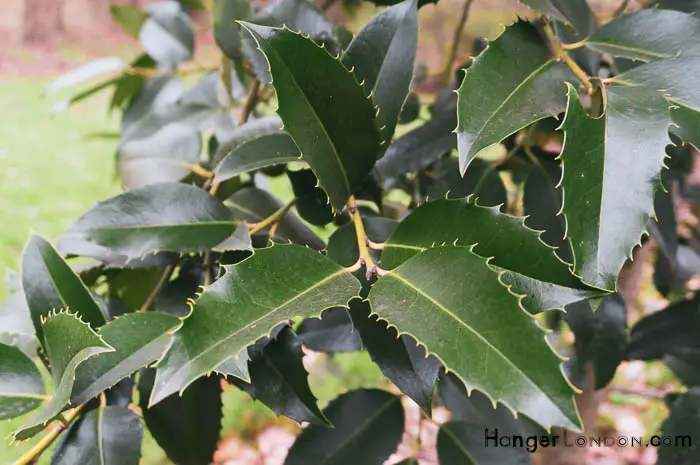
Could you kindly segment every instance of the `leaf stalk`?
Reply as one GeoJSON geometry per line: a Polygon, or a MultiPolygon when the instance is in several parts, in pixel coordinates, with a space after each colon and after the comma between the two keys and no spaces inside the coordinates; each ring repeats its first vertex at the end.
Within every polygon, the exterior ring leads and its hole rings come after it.
{"type": "Polygon", "coordinates": [[[385,270],[382,270],[374,261],[369,251],[369,247],[377,249],[383,248],[383,244],[378,244],[371,242],[367,236],[361,216],[358,209],[355,197],[352,194],[347,201],[347,206],[355,227],[356,234],[359,253],[359,257],[357,262],[353,266],[349,268],[349,271],[356,271],[364,266],[366,270],[366,278],[368,281],[373,273],[381,276],[385,274],[385,270]]]}
{"type": "Polygon", "coordinates": [[[456,58],[459,44],[465,25],[469,17],[469,11],[473,0],[465,0],[459,21],[455,30],[447,60],[443,71],[442,80],[446,85],[450,83],[453,64],[456,58]]]}
{"type": "Polygon", "coordinates": [[[250,228],[249,233],[252,235],[261,231],[269,226],[273,226],[280,222],[289,209],[294,205],[296,199],[292,199],[289,203],[280,208],[271,215],[263,220],[257,223],[249,225],[250,228]]]}
{"type": "Polygon", "coordinates": [[[544,31],[549,43],[556,58],[560,61],[565,63],[579,80],[585,85],[589,93],[593,91],[593,86],[589,77],[586,73],[567,53],[559,39],[554,32],[550,23],[546,22],[544,26],[544,31]]]}
{"type": "Polygon", "coordinates": [[[85,405],[80,405],[75,408],[66,414],[63,421],[56,423],[46,435],[26,453],[13,463],[13,465],[28,465],[36,462],[41,454],[46,450],[61,433],[67,429],[70,425],[78,416],[85,405]]]}

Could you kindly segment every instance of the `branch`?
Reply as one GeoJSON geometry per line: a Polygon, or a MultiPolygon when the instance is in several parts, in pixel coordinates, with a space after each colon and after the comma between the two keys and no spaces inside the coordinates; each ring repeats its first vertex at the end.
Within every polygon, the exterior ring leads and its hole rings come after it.
{"type": "Polygon", "coordinates": [[[142,306],[140,310],[142,311],[146,311],[150,308],[157,298],[164,285],[168,282],[170,277],[174,271],[176,264],[171,264],[166,266],[158,282],[142,306]]]}
{"type": "Polygon", "coordinates": [[[256,77],[252,81],[248,90],[248,94],[244,105],[243,110],[240,116],[239,125],[245,124],[248,120],[254,108],[258,101],[258,95],[260,86],[260,82],[256,77]]]}
{"type": "Polygon", "coordinates": [[[283,217],[287,212],[294,204],[296,199],[292,199],[290,202],[280,208],[271,215],[263,220],[257,223],[249,225],[251,227],[249,231],[250,235],[252,235],[261,231],[269,226],[275,225],[282,220],[283,217]]]}
{"type": "Polygon", "coordinates": [[[59,435],[69,427],[71,423],[80,413],[85,405],[80,405],[69,412],[63,417],[63,421],[56,423],[50,431],[25,454],[12,464],[15,465],[27,465],[35,463],[38,461],[39,456],[48,448],[59,435]]]}
{"type": "Polygon", "coordinates": [[[621,4],[618,7],[613,13],[613,17],[619,16],[620,15],[625,12],[626,9],[629,3],[629,0],[623,0],[621,4]]]}
{"type": "Polygon", "coordinates": [[[469,17],[469,9],[474,0],[465,0],[459,21],[456,30],[455,30],[447,61],[443,73],[442,81],[447,85],[450,83],[451,79],[452,68],[456,57],[460,40],[466,23],[469,17]]]}
{"type": "Polygon", "coordinates": [[[348,200],[347,204],[348,210],[352,218],[355,228],[359,253],[359,257],[357,262],[347,270],[352,271],[356,271],[364,266],[366,270],[366,279],[369,280],[372,274],[382,275],[386,272],[380,268],[374,261],[369,251],[368,244],[373,244],[376,249],[384,246],[380,244],[371,243],[367,237],[362,219],[358,210],[355,197],[351,195],[348,200]]]}
{"type": "Polygon", "coordinates": [[[579,66],[565,51],[561,43],[555,34],[550,24],[547,22],[544,26],[544,31],[554,54],[557,59],[565,63],[579,80],[586,86],[589,92],[592,92],[593,86],[588,75],[579,66]]]}

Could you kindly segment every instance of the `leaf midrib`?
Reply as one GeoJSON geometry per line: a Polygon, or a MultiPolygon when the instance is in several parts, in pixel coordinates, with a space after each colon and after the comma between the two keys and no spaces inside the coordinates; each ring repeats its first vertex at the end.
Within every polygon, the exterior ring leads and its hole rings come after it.
{"type": "Polygon", "coordinates": [[[640,49],[632,46],[613,44],[611,43],[592,40],[588,39],[585,44],[589,45],[596,46],[604,47],[605,46],[638,53],[638,54],[655,58],[660,59],[671,58],[676,55],[661,54],[650,51],[644,49],[640,49]]]}
{"type": "MultiPolygon", "coordinates": [[[[413,290],[437,307],[452,318],[459,324],[475,335],[504,360],[515,369],[515,371],[522,374],[523,378],[536,388],[536,390],[546,395],[547,395],[540,387],[537,383],[536,383],[504,354],[498,348],[494,346],[478,332],[443,305],[431,296],[427,294],[422,290],[414,285],[408,280],[394,271],[390,271],[385,275],[388,277],[392,277],[413,290]]],[[[436,354],[439,358],[439,354],[436,354]]]]}

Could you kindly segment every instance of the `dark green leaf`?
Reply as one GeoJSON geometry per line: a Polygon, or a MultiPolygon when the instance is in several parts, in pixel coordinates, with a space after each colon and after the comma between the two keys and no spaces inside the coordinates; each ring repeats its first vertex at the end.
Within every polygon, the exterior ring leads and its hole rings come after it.
{"type": "Polygon", "coordinates": [[[304,320],[297,329],[298,336],[305,346],[312,350],[329,353],[358,351],[363,347],[358,333],[354,330],[352,322],[345,307],[336,307],[324,311],[320,319],[316,318],[309,318],[304,320]]]}
{"type": "Polygon", "coordinates": [[[202,251],[217,245],[233,233],[235,225],[230,210],[215,198],[197,187],[176,183],[162,183],[128,191],[98,203],[72,224],[59,240],[59,247],[64,253],[100,257],[109,254],[123,255],[129,258],[138,258],[150,253],[161,251],[195,252],[202,251]]]}
{"type": "Polygon", "coordinates": [[[243,222],[235,229],[234,234],[213,248],[215,251],[252,251],[253,249],[252,242],[247,223],[243,222]]]}
{"type": "Polygon", "coordinates": [[[567,135],[561,157],[563,168],[562,184],[565,199],[562,210],[567,226],[566,233],[571,242],[574,260],[573,271],[586,282],[607,289],[615,289],[618,273],[646,229],[649,218],[654,215],[654,194],[660,183],[660,175],[666,156],[667,128],[670,123],[668,104],[658,92],[642,87],[607,86],[607,114],[595,120],[587,115],[574,88],[569,85],[569,103],[562,127],[567,135]],[[618,177],[624,172],[624,182],[618,177]]]}
{"type": "Polygon", "coordinates": [[[417,345],[416,340],[404,334],[399,336],[395,327],[389,327],[385,320],[379,320],[376,315],[370,315],[371,310],[367,302],[356,299],[351,301],[350,313],[354,326],[361,336],[363,344],[369,353],[372,359],[379,367],[384,375],[390,380],[404,393],[416,402],[427,414],[431,417],[433,392],[441,364],[436,358],[427,354],[425,348],[417,345]]]}
{"type": "Polygon", "coordinates": [[[304,429],[291,448],[284,465],[354,465],[358,464],[369,465],[381,465],[397,449],[402,437],[404,426],[404,414],[400,398],[384,391],[371,389],[351,391],[340,396],[329,404],[324,413],[334,426],[332,429],[322,425],[312,425],[304,429]]]}
{"type": "Polygon", "coordinates": [[[499,273],[467,247],[446,246],[430,249],[415,256],[379,279],[370,292],[369,297],[373,312],[396,327],[399,333],[410,335],[427,348],[427,352],[436,356],[471,389],[479,389],[491,398],[502,402],[515,411],[523,412],[545,427],[556,425],[578,428],[580,421],[574,404],[572,387],[562,376],[559,357],[552,352],[534,318],[526,313],[520,305],[521,297],[512,293],[499,279],[499,273]]]}
{"type": "Polygon", "coordinates": [[[344,306],[358,291],[359,283],[348,272],[317,252],[295,245],[287,245],[258,250],[253,256],[233,266],[223,266],[226,274],[210,286],[206,287],[196,303],[190,316],[184,320],[182,328],[175,334],[173,342],[165,356],[158,366],[158,375],[151,399],[152,405],[175,392],[181,391],[201,375],[209,372],[227,360],[236,357],[248,345],[269,332],[278,324],[295,316],[309,317],[318,315],[325,309],[334,306],[344,306]],[[200,328],[208,328],[204,333],[200,328]]]}
{"type": "MultiPolygon", "coordinates": [[[[236,219],[250,223],[255,223],[261,221],[272,214],[284,205],[281,201],[268,192],[254,187],[239,189],[235,194],[225,201],[225,205],[229,207],[236,219]]],[[[288,240],[301,245],[307,245],[318,250],[325,248],[325,243],[292,212],[288,211],[284,216],[276,229],[274,238],[288,240]]]]}
{"type": "MultiPolygon", "coordinates": [[[[180,317],[184,317],[191,311],[188,302],[189,299],[195,300],[198,291],[203,283],[204,275],[201,267],[201,263],[197,261],[184,263],[179,269],[177,278],[168,282],[158,296],[155,307],[157,310],[180,317]]],[[[244,226],[247,232],[247,225],[243,224],[243,228],[244,226]]]]}
{"type": "Polygon", "coordinates": [[[55,448],[51,461],[51,465],[99,464],[104,465],[138,465],[141,460],[141,444],[143,437],[143,426],[138,416],[126,408],[118,406],[106,406],[91,410],[82,416],[65,434],[55,448]]]}
{"type": "Polygon", "coordinates": [[[278,415],[284,415],[300,423],[305,422],[330,426],[327,419],[319,409],[315,398],[308,385],[308,374],[302,362],[303,354],[301,346],[301,341],[290,327],[286,326],[276,335],[260,340],[248,350],[250,359],[248,363],[248,368],[250,376],[250,383],[232,378],[233,383],[270,408],[278,415]]]}
{"type": "Polygon", "coordinates": [[[586,379],[585,364],[590,363],[594,370],[596,390],[603,389],[613,378],[617,368],[622,361],[626,359],[628,346],[627,323],[627,314],[624,301],[620,294],[616,293],[605,297],[595,313],[587,301],[578,302],[567,306],[564,318],[575,335],[576,367],[578,371],[578,379],[586,379]]]}
{"type": "Polygon", "coordinates": [[[173,68],[180,63],[188,60],[193,54],[195,42],[193,24],[189,16],[176,1],[169,0],[149,4],[146,8],[149,16],[140,29],[139,36],[143,49],[158,62],[167,67],[173,68]]]}
{"type": "Polygon", "coordinates": [[[452,199],[464,198],[474,194],[475,199],[479,205],[488,206],[497,206],[504,205],[507,201],[507,192],[497,168],[481,160],[475,160],[463,178],[459,173],[457,161],[450,157],[446,173],[433,184],[429,190],[428,200],[441,199],[445,198],[452,199]]]}
{"type": "Polygon", "coordinates": [[[523,195],[523,210],[527,218],[524,223],[529,227],[543,232],[540,236],[545,243],[557,248],[556,254],[568,263],[572,263],[571,248],[570,242],[565,239],[566,226],[564,216],[560,214],[562,202],[562,190],[556,188],[561,178],[561,167],[559,163],[543,157],[537,157],[526,179],[523,195]]]}
{"type": "MultiPolygon", "coordinates": [[[[249,121],[233,130],[225,141],[218,141],[222,144],[216,150],[212,160],[213,164],[218,164],[230,153],[246,143],[260,138],[261,139],[267,136],[283,134],[282,128],[282,120],[276,115],[272,116],[268,116],[249,121]]],[[[252,154],[250,158],[254,158],[252,154]]]]}
{"type": "Polygon", "coordinates": [[[142,26],[148,18],[148,15],[139,8],[131,5],[127,5],[111,4],[110,8],[112,19],[120,25],[122,29],[134,38],[138,38],[142,26]]]}
{"type": "Polygon", "coordinates": [[[698,432],[700,428],[700,390],[694,388],[688,392],[680,395],[674,400],[666,399],[669,404],[670,412],[668,417],[661,426],[662,439],[668,439],[669,443],[658,448],[658,465],[692,465],[697,463],[700,458],[700,436],[698,432]]]}
{"type": "Polygon", "coordinates": [[[0,420],[17,417],[35,409],[46,399],[44,384],[40,373],[34,364],[19,348],[0,343],[0,420]]]}
{"type": "Polygon", "coordinates": [[[180,180],[191,174],[193,166],[198,164],[202,147],[201,135],[191,126],[181,123],[170,123],[159,129],[150,136],[142,139],[127,141],[120,146],[118,159],[120,175],[123,187],[127,189],[138,188],[153,184],[180,180]]]}
{"type": "Polygon", "coordinates": [[[290,180],[296,200],[295,207],[300,216],[311,224],[323,226],[333,221],[334,217],[332,209],[326,194],[318,185],[318,181],[312,170],[308,169],[303,169],[297,171],[287,170],[287,174],[290,180]]]}
{"type": "Polygon", "coordinates": [[[407,124],[412,122],[416,120],[419,116],[421,107],[421,103],[417,93],[413,92],[409,92],[403,104],[399,117],[398,124],[407,124]]]}
{"type": "Polygon", "coordinates": [[[691,109],[680,105],[675,105],[671,111],[671,117],[673,121],[677,126],[671,128],[682,140],[684,143],[693,145],[696,150],[700,150],[700,112],[691,109]]]}
{"type": "Polygon", "coordinates": [[[510,26],[476,58],[470,67],[458,91],[458,116],[457,135],[460,158],[460,172],[464,172],[472,161],[481,151],[534,122],[560,113],[566,108],[566,88],[563,83],[573,78],[567,68],[555,60],[535,27],[528,23],[520,21],[510,26]]]}
{"type": "Polygon", "coordinates": [[[663,359],[665,364],[671,369],[684,385],[689,386],[700,386],[700,349],[692,348],[677,347],[670,350],[663,359]]]}
{"type": "Polygon", "coordinates": [[[213,9],[213,21],[214,35],[216,42],[219,47],[228,58],[235,61],[243,59],[241,44],[240,26],[234,21],[248,18],[251,13],[251,4],[246,0],[214,0],[213,9]]]}
{"type": "Polygon", "coordinates": [[[663,358],[669,351],[679,348],[693,348],[700,349],[700,340],[696,337],[700,329],[700,297],[697,296],[691,300],[684,300],[673,304],[660,311],[647,316],[638,321],[632,328],[630,334],[630,344],[628,358],[632,360],[650,360],[663,358]]]}
{"type": "Polygon", "coordinates": [[[497,463],[501,465],[527,465],[532,463],[531,454],[524,448],[514,447],[498,447],[497,442],[489,443],[485,438],[489,436],[494,437],[500,435],[507,436],[504,431],[486,426],[464,421],[451,421],[440,426],[437,441],[437,448],[439,463],[447,465],[453,464],[468,465],[489,465],[497,463]]]}
{"type": "Polygon", "coordinates": [[[387,149],[384,155],[377,163],[377,169],[384,178],[393,178],[424,168],[452,150],[457,148],[457,138],[454,133],[454,129],[457,124],[456,108],[457,104],[457,98],[451,90],[445,90],[447,97],[442,99],[438,98],[434,107],[431,119],[421,126],[408,132],[395,140],[387,149]]]}
{"type": "Polygon", "coordinates": [[[71,405],[81,405],[126,377],[157,360],[163,355],[175,331],[182,322],[174,316],[157,312],[140,312],[127,314],[108,323],[98,331],[104,342],[113,347],[115,351],[98,356],[84,362],[77,369],[71,399],[71,405]]]}
{"type": "Polygon", "coordinates": [[[299,150],[290,136],[284,133],[266,135],[244,142],[229,151],[216,168],[215,182],[221,182],[253,170],[275,165],[282,164],[299,160],[300,156],[299,150]]]}
{"type": "Polygon", "coordinates": [[[270,28],[244,23],[269,61],[279,106],[278,111],[286,130],[300,149],[302,158],[311,166],[335,209],[342,210],[348,197],[360,186],[373,167],[379,151],[380,138],[375,119],[375,110],[352,74],[334,57],[308,39],[287,29],[270,28]]]}
{"type": "Polygon", "coordinates": [[[141,406],[146,426],[161,447],[172,461],[180,465],[207,465],[211,463],[219,439],[222,419],[221,380],[216,376],[205,377],[195,380],[180,396],[176,394],[169,396],[157,405],[146,406],[151,395],[154,381],[154,370],[142,370],[138,386],[141,406]]]}
{"type": "Polygon", "coordinates": [[[91,295],[90,291],[49,242],[37,235],[32,235],[24,250],[22,258],[22,284],[38,339],[43,343],[44,339],[42,324],[43,319],[53,310],[68,308],[77,313],[95,329],[105,323],[105,318],[101,310],[91,295]]]}
{"type": "Polygon", "coordinates": [[[466,200],[440,200],[427,203],[417,209],[403,221],[386,243],[382,255],[382,266],[391,270],[418,253],[436,245],[453,244],[467,248],[474,245],[473,252],[482,257],[490,257],[489,266],[507,272],[500,277],[504,283],[513,286],[512,292],[525,296],[521,303],[529,312],[535,313],[550,309],[561,309],[565,305],[600,293],[585,285],[569,271],[569,267],[554,254],[552,249],[540,240],[539,233],[523,226],[523,219],[503,214],[496,208],[480,207],[466,200]]]}
{"type": "Polygon", "coordinates": [[[88,324],[82,322],[77,316],[67,313],[52,313],[43,321],[44,344],[51,367],[52,376],[55,386],[55,391],[50,401],[15,433],[15,437],[19,440],[23,440],[37,433],[51,420],[55,417],[68,405],[73,386],[76,369],[85,361],[100,354],[115,350],[104,342],[100,336],[92,330],[88,324]]]}
{"type": "Polygon", "coordinates": [[[342,62],[347,68],[352,69],[358,81],[363,83],[367,93],[372,95],[372,100],[379,108],[378,118],[382,127],[382,136],[385,141],[391,141],[403,104],[411,85],[418,42],[418,24],[416,0],[405,0],[384,10],[372,18],[354,38],[342,56],[342,62]]]}
{"type": "Polygon", "coordinates": [[[590,9],[585,0],[519,0],[523,3],[533,9],[542,13],[547,16],[572,26],[576,29],[586,31],[585,25],[591,16],[590,9]]]}
{"type": "Polygon", "coordinates": [[[653,9],[646,9],[629,14],[622,15],[598,29],[593,35],[586,40],[586,46],[592,49],[606,54],[644,61],[651,61],[679,56],[696,56],[700,54],[700,20],[692,16],[671,10],[653,9]]]}

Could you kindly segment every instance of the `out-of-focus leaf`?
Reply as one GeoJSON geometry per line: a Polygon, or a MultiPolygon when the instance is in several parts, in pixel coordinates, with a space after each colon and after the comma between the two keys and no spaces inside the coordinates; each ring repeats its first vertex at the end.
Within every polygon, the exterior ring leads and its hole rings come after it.
{"type": "Polygon", "coordinates": [[[251,13],[251,4],[246,0],[214,0],[212,13],[213,17],[214,36],[217,44],[227,57],[234,61],[243,59],[241,47],[242,40],[240,32],[240,26],[235,21],[248,18],[251,13]]]}
{"type": "Polygon", "coordinates": [[[691,109],[681,105],[676,105],[671,111],[671,117],[673,121],[677,126],[670,129],[675,132],[677,136],[681,138],[684,143],[693,145],[698,150],[700,150],[700,112],[691,109]]]}
{"type": "Polygon", "coordinates": [[[35,409],[46,399],[44,384],[41,375],[36,366],[19,348],[0,343],[0,421],[22,415],[35,409]]]}
{"type": "Polygon", "coordinates": [[[680,347],[669,350],[664,357],[664,362],[674,373],[681,381],[684,385],[693,387],[700,386],[700,348],[689,348],[680,347]]]}
{"type": "Polygon", "coordinates": [[[158,62],[167,67],[173,68],[180,63],[189,59],[193,54],[195,42],[193,25],[190,17],[182,8],[179,3],[173,0],[165,0],[150,4],[146,7],[149,17],[142,26],[139,32],[139,38],[144,50],[158,62]]]}
{"type": "Polygon", "coordinates": [[[507,193],[502,180],[496,167],[480,160],[475,160],[463,178],[459,173],[456,160],[449,158],[455,163],[449,163],[447,172],[432,185],[428,194],[428,200],[432,200],[444,198],[452,199],[463,198],[473,195],[479,205],[488,206],[497,206],[504,205],[507,201],[507,193]]]}
{"type": "Polygon", "coordinates": [[[358,333],[354,330],[352,322],[345,307],[336,307],[324,311],[320,319],[316,318],[309,318],[304,320],[297,329],[298,336],[305,346],[312,350],[316,351],[330,353],[358,351],[363,347],[358,333]]]}
{"type": "Polygon", "coordinates": [[[318,185],[318,181],[312,170],[308,169],[303,169],[296,171],[287,170],[287,174],[290,180],[296,200],[295,207],[299,215],[311,224],[322,226],[331,222],[334,217],[332,209],[326,194],[318,185]]]}
{"type": "Polygon", "coordinates": [[[586,21],[591,15],[590,10],[585,0],[519,0],[524,4],[537,11],[545,15],[569,25],[578,29],[586,29],[581,27],[581,23],[586,21]]]}
{"type": "Polygon", "coordinates": [[[664,441],[658,451],[658,465],[694,465],[700,458],[700,433],[700,414],[700,389],[694,388],[685,393],[672,397],[667,397],[667,402],[670,412],[668,417],[661,426],[661,437],[664,441]]]}
{"type": "Polygon", "coordinates": [[[148,18],[149,15],[136,6],[128,5],[111,4],[110,8],[112,19],[120,25],[122,29],[134,38],[138,38],[142,26],[148,18]]]}
{"type": "Polygon", "coordinates": [[[400,443],[404,427],[404,414],[400,398],[384,391],[372,389],[351,391],[333,400],[323,412],[334,426],[333,429],[323,425],[312,425],[304,429],[293,444],[285,461],[285,465],[355,465],[360,463],[364,465],[381,465],[396,449],[400,443]]]}
{"type": "Polygon", "coordinates": [[[141,458],[141,445],[143,437],[143,427],[139,416],[124,407],[116,406],[107,406],[93,409],[82,416],[61,438],[54,450],[51,461],[52,465],[96,464],[106,465],[139,465],[141,458]]]}
{"type": "Polygon", "coordinates": [[[45,90],[45,94],[53,94],[64,88],[71,87],[78,84],[100,76],[118,74],[128,67],[128,63],[122,59],[117,57],[104,57],[89,62],[64,74],[50,83],[45,90]]]}
{"type": "Polygon", "coordinates": [[[196,380],[180,395],[174,394],[162,400],[159,404],[148,406],[148,400],[153,390],[155,370],[142,370],[138,386],[141,407],[146,425],[158,444],[173,462],[184,465],[207,465],[211,463],[219,440],[222,419],[221,380],[216,376],[203,377],[196,380]]]}

